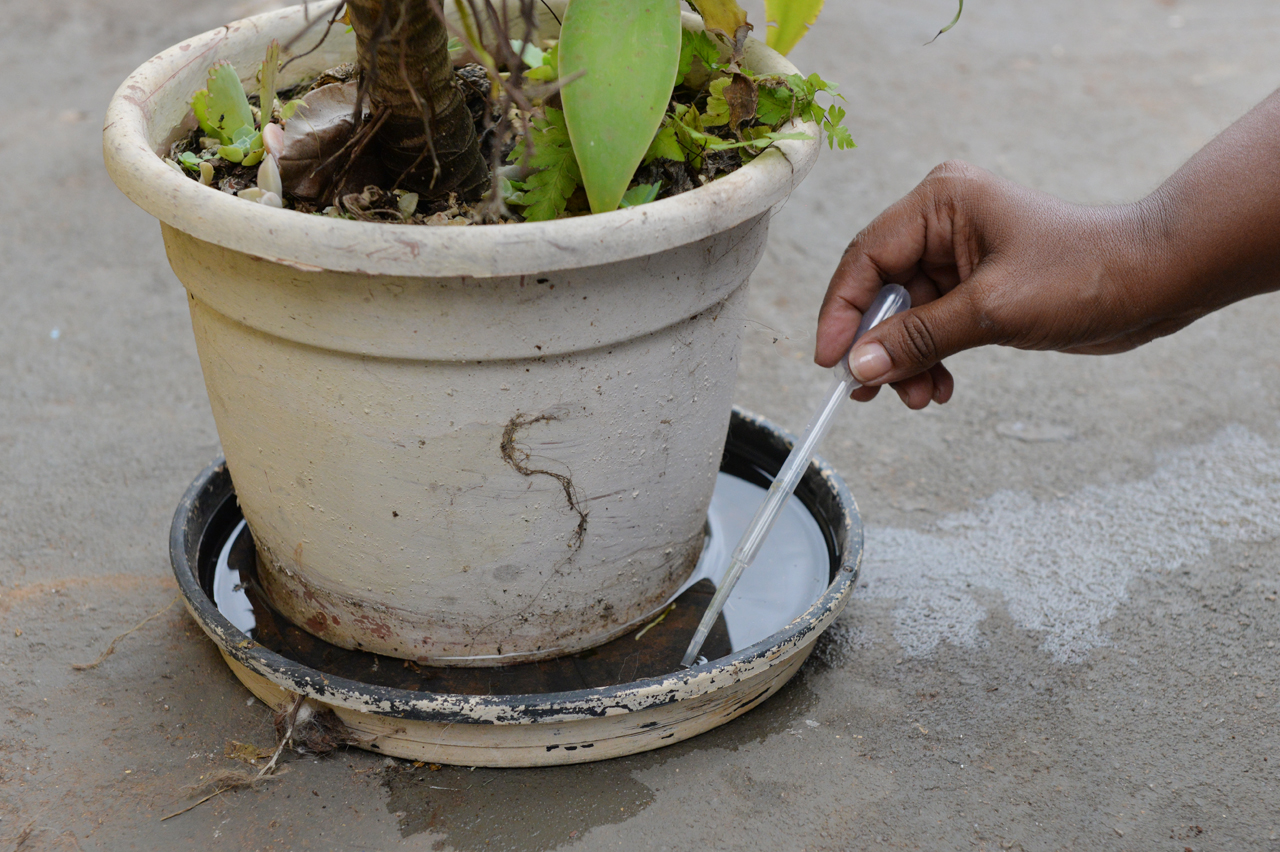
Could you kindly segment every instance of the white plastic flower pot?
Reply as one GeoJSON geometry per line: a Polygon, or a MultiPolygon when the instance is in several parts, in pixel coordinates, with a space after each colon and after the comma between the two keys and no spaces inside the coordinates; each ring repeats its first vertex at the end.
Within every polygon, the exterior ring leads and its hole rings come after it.
{"type": "MultiPolygon", "coordinates": [[[[160,221],[171,265],[185,287],[212,410],[239,500],[257,543],[264,590],[285,616],[328,642],[441,665],[494,665],[570,653],[598,645],[643,621],[668,599],[694,567],[728,423],[748,278],[763,252],[770,213],[805,175],[818,154],[817,127],[806,125],[813,141],[785,141],[733,174],[673,198],[607,214],[515,226],[431,227],[361,223],[269,208],[200,185],[167,166],[160,158],[214,61],[230,60],[248,82],[273,37],[285,43],[306,25],[298,7],[250,18],[190,39],[149,60],[123,83],[108,109],[104,138],[106,164],[120,189],[160,221]]],[[[354,38],[335,29],[319,49],[287,67],[285,85],[354,57],[354,38]]],[[[750,44],[746,61],[759,72],[794,73],[794,67],[759,43],[750,44]]]]}

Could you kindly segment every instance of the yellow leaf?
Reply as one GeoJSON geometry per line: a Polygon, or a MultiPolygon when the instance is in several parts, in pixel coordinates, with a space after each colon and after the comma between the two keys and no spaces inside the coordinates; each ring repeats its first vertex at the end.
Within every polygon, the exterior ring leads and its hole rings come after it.
{"type": "Polygon", "coordinates": [[[768,46],[782,54],[787,54],[806,33],[819,14],[823,6],[824,0],[765,0],[766,18],[769,25],[766,38],[768,46]]]}
{"type": "Polygon", "coordinates": [[[740,35],[745,36],[745,29],[751,29],[751,25],[747,23],[746,13],[736,0],[689,0],[701,16],[708,31],[721,33],[728,41],[736,44],[740,42],[740,35]]]}

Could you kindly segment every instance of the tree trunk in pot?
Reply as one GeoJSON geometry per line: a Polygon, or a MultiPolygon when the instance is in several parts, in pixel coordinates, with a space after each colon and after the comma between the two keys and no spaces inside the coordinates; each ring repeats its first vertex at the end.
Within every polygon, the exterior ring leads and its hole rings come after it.
{"type": "Polygon", "coordinates": [[[448,31],[427,0],[348,0],[347,8],[357,39],[357,56],[364,89],[368,92],[374,122],[378,122],[376,145],[389,175],[403,188],[419,192],[426,199],[445,198],[453,191],[465,200],[476,200],[488,185],[488,173],[464,98],[455,82],[454,71],[447,49],[448,31]]]}

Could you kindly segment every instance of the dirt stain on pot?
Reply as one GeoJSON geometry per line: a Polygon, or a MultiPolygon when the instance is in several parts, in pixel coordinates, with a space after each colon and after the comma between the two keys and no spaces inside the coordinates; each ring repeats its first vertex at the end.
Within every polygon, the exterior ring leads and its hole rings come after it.
{"type": "Polygon", "coordinates": [[[562,487],[570,509],[577,514],[579,520],[576,529],[571,538],[569,546],[575,550],[579,549],[584,541],[588,520],[588,512],[584,510],[570,475],[540,468],[533,468],[528,465],[533,456],[525,446],[516,443],[516,435],[520,430],[538,423],[555,421],[559,419],[557,415],[545,413],[537,416],[517,414],[510,419],[505,426],[500,444],[500,454],[504,461],[523,476],[546,475],[558,481],[562,487]]]}
{"type": "Polygon", "coordinates": [[[717,749],[736,751],[739,747],[787,730],[816,702],[816,695],[803,672],[761,706],[730,724],[687,741],[643,754],[581,765],[525,769],[499,769],[419,766],[402,760],[382,772],[388,811],[398,817],[402,838],[426,832],[441,836],[431,849],[454,849],[460,852],[546,852],[578,839],[597,826],[625,823],[653,803],[655,791],[633,777],[638,773],[695,752],[717,749]]]}

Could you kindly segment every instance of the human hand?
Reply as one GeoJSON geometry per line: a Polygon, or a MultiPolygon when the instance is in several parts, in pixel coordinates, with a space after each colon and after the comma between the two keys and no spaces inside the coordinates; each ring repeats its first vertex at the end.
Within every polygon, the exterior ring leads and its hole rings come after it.
{"type": "Polygon", "coordinates": [[[955,383],[941,359],[971,347],[996,343],[1023,349],[1098,354],[1125,351],[1180,328],[1212,309],[1187,298],[1186,287],[1166,285],[1161,270],[1167,268],[1150,205],[1089,207],[1074,205],[1012,183],[966,163],[952,161],[936,168],[915,190],[881,214],[851,242],[833,276],[819,316],[815,361],[832,367],[848,349],[862,314],[885,282],[906,286],[914,308],[876,326],[861,339],[849,358],[852,371],[866,386],[852,396],[863,401],[874,397],[880,384],[891,383],[910,409],[948,401],[955,383]]]}

